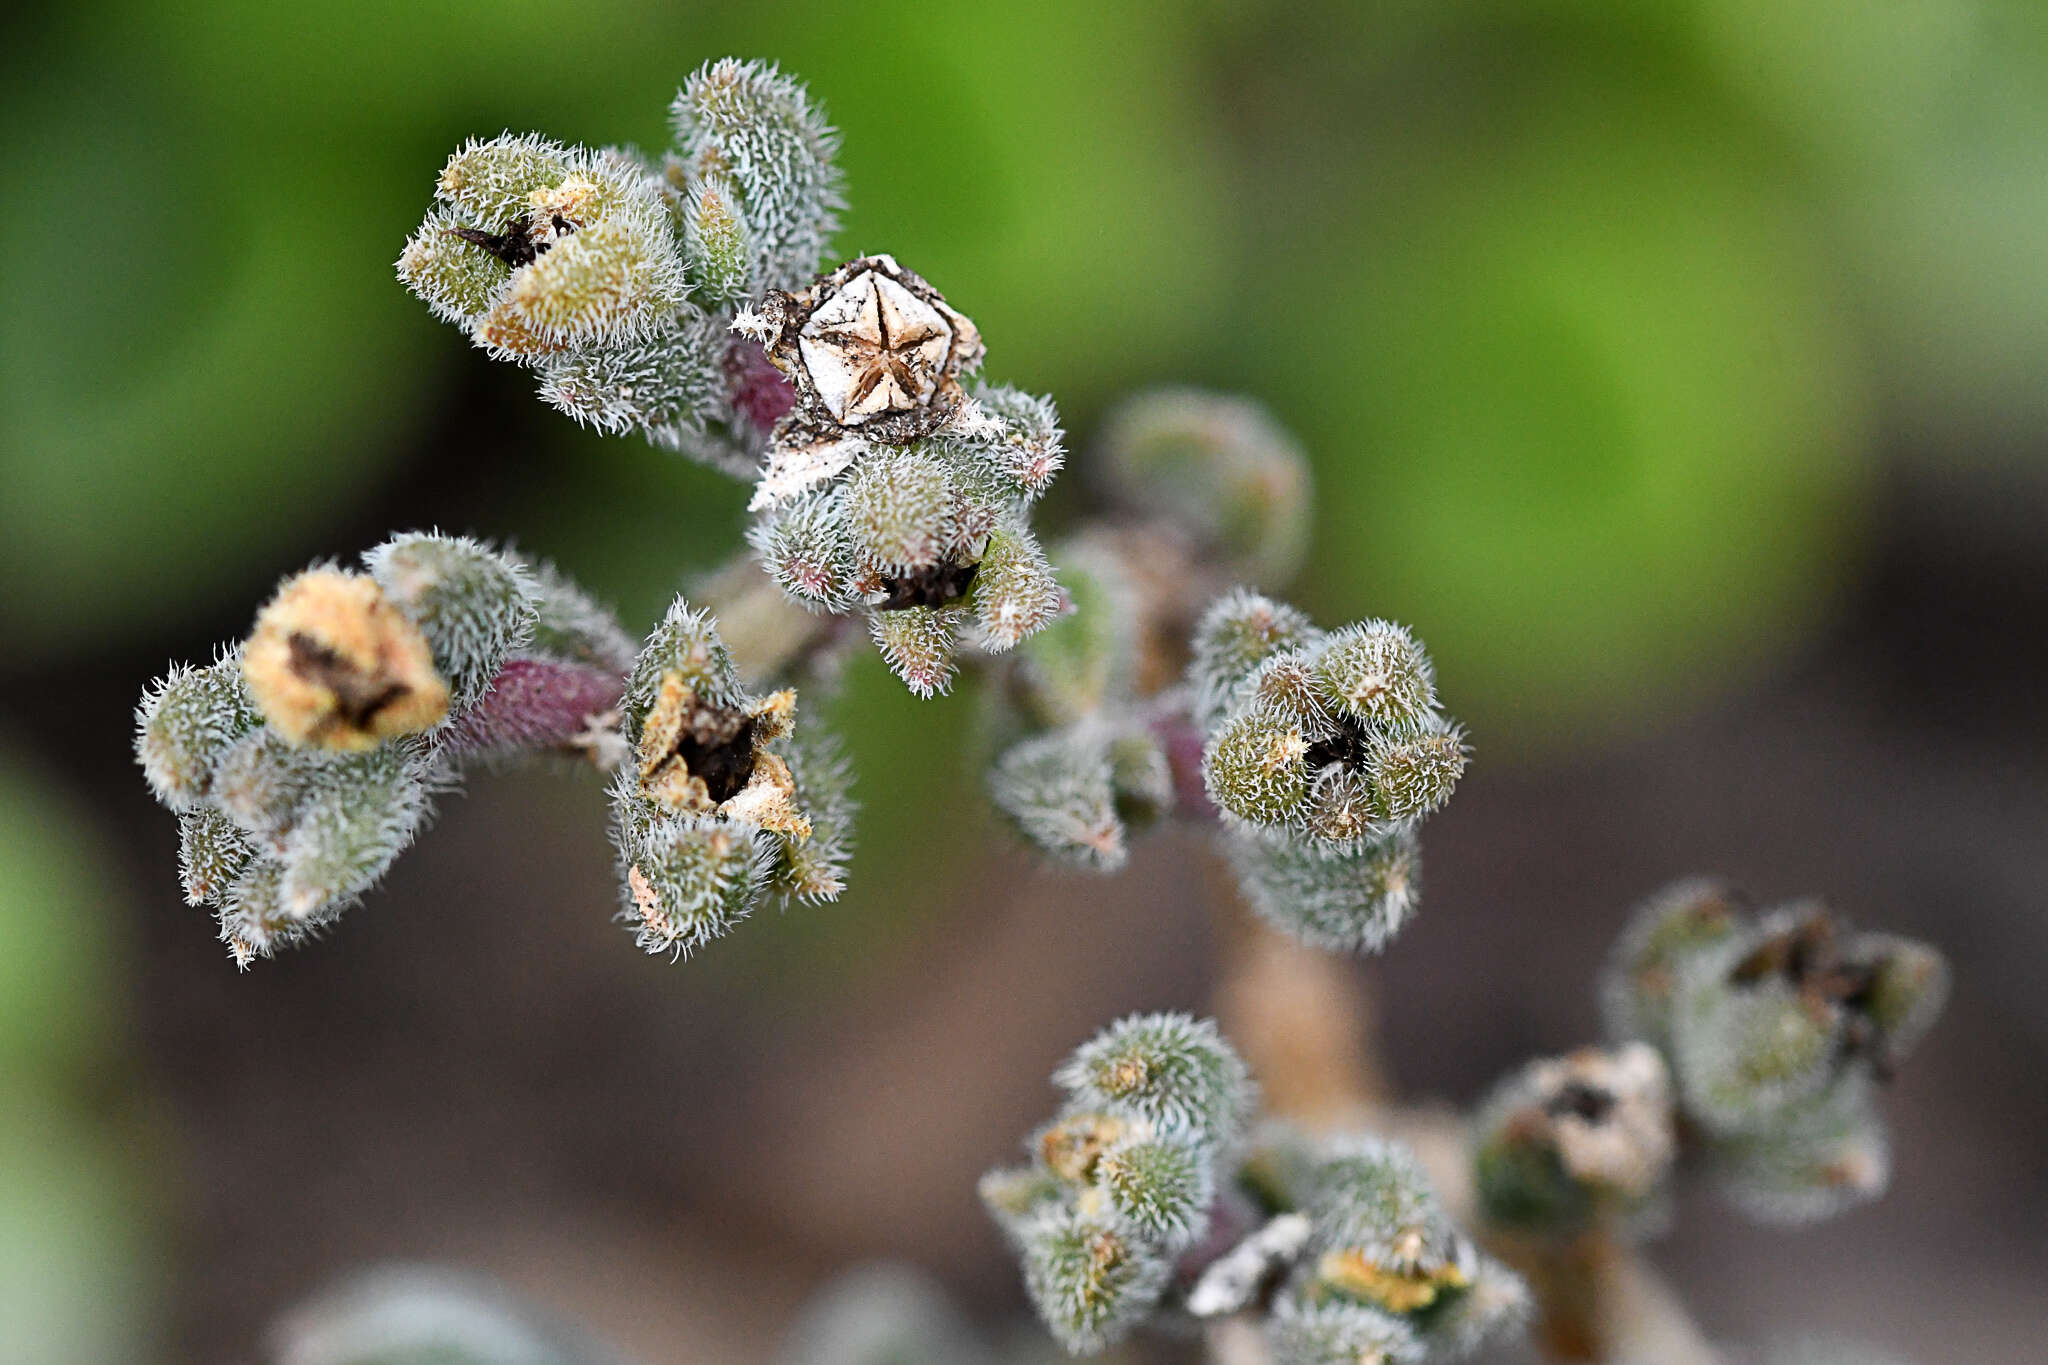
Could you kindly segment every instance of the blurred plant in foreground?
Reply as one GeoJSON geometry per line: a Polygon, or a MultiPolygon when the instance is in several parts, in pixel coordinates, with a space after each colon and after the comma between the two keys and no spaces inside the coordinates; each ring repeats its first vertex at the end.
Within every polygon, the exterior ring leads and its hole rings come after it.
{"type": "Polygon", "coordinates": [[[1501,1255],[1529,1275],[1542,1308],[1545,1342],[1567,1358],[1604,1359],[1612,1348],[1612,1272],[1617,1250],[1662,1230],[1670,1214],[1670,1179],[1679,1159],[1703,1168],[1723,1195],[1760,1223],[1796,1225],[1832,1216],[1881,1195],[1889,1179],[1888,1147],[1873,1093],[1938,1017],[1946,997],[1949,971],[1938,951],[1887,933],[1853,932],[1817,903],[1799,903],[1751,917],[1731,888],[1697,878],[1662,889],[1635,912],[1607,963],[1600,990],[1612,1045],[1531,1063],[1499,1084],[1473,1118],[1470,1160],[1483,1234],[1501,1255]]]}

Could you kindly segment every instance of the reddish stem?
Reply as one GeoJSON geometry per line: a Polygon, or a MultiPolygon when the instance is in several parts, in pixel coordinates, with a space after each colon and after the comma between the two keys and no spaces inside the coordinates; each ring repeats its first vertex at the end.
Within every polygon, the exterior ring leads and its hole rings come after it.
{"type": "Polygon", "coordinates": [[[457,756],[574,749],[576,740],[590,728],[592,719],[616,708],[623,691],[623,678],[589,665],[536,656],[519,656],[506,661],[483,699],[452,723],[444,743],[446,751],[457,756]]]}

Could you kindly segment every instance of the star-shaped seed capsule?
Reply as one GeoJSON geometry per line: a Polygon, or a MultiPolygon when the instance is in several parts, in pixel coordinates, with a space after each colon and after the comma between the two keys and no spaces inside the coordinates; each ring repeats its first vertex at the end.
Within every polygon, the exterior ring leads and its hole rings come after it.
{"type": "Polygon", "coordinates": [[[954,332],[938,309],[915,295],[896,280],[871,269],[858,274],[814,311],[799,335],[799,352],[826,409],[843,425],[857,426],[886,413],[911,411],[928,403],[936,390],[938,373],[950,354],[954,332]]]}
{"type": "Polygon", "coordinates": [[[798,391],[794,420],[826,440],[854,433],[884,444],[903,445],[929,435],[957,412],[963,397],[957,377],[978,365],[985,351],[977,329],[925,281],[884,254],[849,261],[797,294],[771,291],[759,310],[736,320],[735,327],[756,338],[798,391]]]}

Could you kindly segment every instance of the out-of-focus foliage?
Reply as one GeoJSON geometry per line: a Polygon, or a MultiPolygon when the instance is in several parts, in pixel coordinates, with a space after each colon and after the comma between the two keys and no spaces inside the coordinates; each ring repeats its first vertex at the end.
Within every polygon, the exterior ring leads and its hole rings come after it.
{"type": "Polygon", "coordinates": [[[66,1365],[144,1360],[149,1210],[138,1202],[134,1144],[109,1128],[103,1071],[118,1029],[118,954],[113,945],[115,891],[100,873],[104,859],[90,831],[70,810],[52,801],[50,780],[0,751],[0,934],[8,945],[0,964],[0,1258],[0,1333],[6,1358],[66,1365]]]}

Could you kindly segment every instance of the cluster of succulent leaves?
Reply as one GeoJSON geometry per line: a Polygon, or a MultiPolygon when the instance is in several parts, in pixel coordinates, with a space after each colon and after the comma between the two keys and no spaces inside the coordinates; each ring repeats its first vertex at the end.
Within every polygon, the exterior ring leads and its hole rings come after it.
{"type": "Polygon", "coordinates": [[[993,801],[1030,842],[1065,863],[1104,872],[1122,866],[1132,833],[1172,811],[1221,824],[1222,842],[1249,902],[1264,918],[1316,947],[1377,950],[1413,914],[1419,887],[1418,821],[1447,802],[1467,760],[1462,732],[1439,709],[1429,657],[1406,629],[1377,619],[1319,632],[1299,610],[1258,592],[1288,580],[1299,566],[1310,512],[1311,474],[1299,447],[1261,407],[1240,398],[1167,388],[1133,397],[1109,415],[1089,468],[1122,523],[1084,530],[1055,554],[1069,597],[1079,608],[1020,649],[1001,693],[1007,742],[989,776],[993,801]]]}
{"type": "Polygon", "coordinates": [[[1449,1220],[1419,1166],[1401,1146],[1370,1137],[1315,1140],[1273,1122],[1252,1130],[1256,1094],[1242,1062],[1212,1024],[1175,1013],[1124,1018],[1082,1045],[1053,1076],[1068,1098],[1056,1118],[1028,1141],[1029,1165],[992,1171],[981,1182],[983,1201],[1019,1256],[1029,1297],[1054,1337],[1077,1355],[1100,1351],[1142,1324],[1169,1328],[1235,1313],[1259,1313],[1278,1365],[1457,1358],[1516,1315],[1526,1295],[1516,1277],[1482,1255],[1449,1220]]]}
{"type": "Polygon", "coordinates": [[[795,693],[745,691],[710,619],[679,598],[638,654],[611,615],[552,570],[462,537],[409,533],[367,552],[362,573],[318,565],[285,581],[248,638],[203,667],[179,667],[147,688],[137,713],[136,752],[154,792],[181,820],[181,876],[188,901],[215,910],[222,938],[241,965],[312,936],[360,899],[430,818],[433,797],[473,767],[548,753],[579,754],[616,771],[612,786],[625,918],[646,950],[681,954],[726,931],[770,895],[808,902],[835,898],[843,888],[853,812],[848,771],[829,735],[795,733],[795,693]]]}
{"type": "Polygon", "coordinates": [[[1052,402],[1005,387],[976,386],[957,410],[927,434],[892,445],[872,433],[836,439],[836,451],[794,477],[772,461],[753,502],[758,515],[748,537],[763,565],[791,600],[815,612],[863,614],[886,662],[914,693],[924,698],[949,691],[962,643],[989,654],[1005,652],[1052,621],[1063,601],[1048,558],[1029,524],[1029,511],[1064,462],[1063,435],[1052,402]]]}
{"type": "MultiPolygon", "coordinates": [[[[843,201],[834,134],[801,86],[766,65],[725,59],[693,73],[672,106],[675,145],[661,160],[507,134],[458,149],[397,265],[403,283],[494,357],[534,369],[542,397],[580,422],[687,454],[756,483],[748,548],[784,598],[814,614],[860,617],[890,668],[921,697],[948,691],[962,650],[1005,657],[997,670],[993,800],[1027,838],[1058,860],[1105,872],[1123,864],[1131,833],[1175,811],[1213,821],[1253,910],[1319,948],[1379,949],[1414,911],[1420,822],[1449,800],[1468,759],[1461,729],[1440,710],[1429,656],[1405,627],[1373,619],[1325,631],[1273,596],[1299,565],[1310,509],[1307,463],[1288,435],[1253,403],[1180,389],[1140,395],[1107,420],[1092,468],[1117,517],[1044,551],[1029,516],[1066,457],[1052,402],[980,380],[980,332],[925,280],[880,254],[821,271],[843,201]]],[[[367,553],[362,573],[320,565],[286,582],[243,644],[154,683],[138,708],[137,753],[156,795],[180,817],[182,881],[242,964],[318,932],[373,885],[470,763],[580,750],[609,769],[624,910],[642,948],[679,957],[727,931],[767,899],[828,901],[843,889],[852,813],[846,769],[830,739],[798,724],[796,694],[744,684],[710,614],[679,598],[637,653],[609,615],[547,567],[460,538],[412,534],[367,553]]],[[[1212,1024],[1172,1014],[1129,1017],[1096,1036],[1055,1073],[1067,1103],[1030,1142],[1030,1164],[985,1176],[981,1195],[1018,1254],[1032,1303],[1063,1347],[1097,1352],[1134,1329],[1255,1313],[1278,1365],[1454,1359],[1521,1313],[1525,1289],[1453,1224],[1411,1153],[1373,1136],[1315,1140],[1276,1121],[1255,1125],[1252,1081],[1212,1024]]],[[[1474,1179],[1489,1232],[1570,1237],[1597,1225],[1643,1227],[1661,1208],[1680,1136],[1695,1144],[1728,1193],[1760,1219],[1804,1222],[1874,1196],[1886,1180],[1886,1139],[1870,1093],[1940,1012],[1947,968],[1924,944],[1849,930],[1815,904],[1747,916],[1721,887],[1688,882],[1647,904],[1618,945],[1602,995],[1614,1047],[1533,1063],[1498,1087],[1474,1122],[1474,1179]]]]}
{"type": "Polygon", "coordinates": [[[986,777],[990,800],[1025,840],[1058,863],[1098,872],[1116,872],[1127,860],[1131,835],[1174,811],[1179,799],[1160,718],[1172,713],[1137,693],[1139,630],[1134,594],[1116,546],[1083,534],[1056,547],[1059,575],[1071,609],[1015,652],[992,695],[990,726],[1002,742],[986,777]]]}
{"type": "Polygon", "coordinates": [[[1201,766],[1208,795],[1222,813],[1234,866],[1250,905],[1266,919],[1318,947],[1377,950],[1406,921],[1415,906],[1419,853],[1415,826],[1449,801],[1468,756],[1462,732],[1439,709],[1430,660],[1419,641],[1402,626],[1378,619],[1320,631],[1297,608],[1242,589],[1215,602],[1195,628],[1189,678],[1194,719],[1205,737],[1201,766]]]}
{"type": "Polygon", "coordinates": [[[995,805],[1029,842],[1059,862],[1104,873],[1123,866],[1132,835],[1176,810],[1199,817],[1208,806],[1198,789],[1181,792],[1175,769],[1192,770],[1199,745],[1189,726],[1185,689],[1176,685],[1182,661],[1151,637],[1165,630],[1172,650],[1182,650],[1188,625],[1182,599],[1198,603],[1226,582],[1282,582],[1297,569],[1307,536],[1309,473],[1304,453],[1263,408],[1245,398],[1168,387],[1136,394],[1113,409],[1090,448],[1088,472],[1119,521],[1085,526],[1053,551],[1070,609],[1014,653],[997,690],[994,729],[1002,742],[987,783],[995,805]]]}
{"type": "Polygon", "coordinates": [[[1474,1120],[1474,1172],[1488,1224],[1509,1233],[1569,1237],[1597,1223],[1622,1233],[1654,1229],[1664,1208],[1674,1155],[1696,1156],[1726,1196],[1758,1221],[1794,1225],[1830,1216],[1881,1194],[1888,1177],[1888,1143],[1872,1092],[1934,1022],[1946,998],[1948,969],[1935,949],[1894,935],[1852,931],[1821,905],[1807,901],[1752,916],[1727,886],[1696,878],[1667,887],[1638,909],[1615,948],[1602,983],[1603,1010],[1613,1046],[1532,1063],[1497,1087],[1474,1120]]]}
{"type": "Polygon", "coordinates": [[[675,143],[658,164],[631,149],[567,147],[531,133],[470,142],[453,155],[438,178],[434,205],[398,260],[399,278],[441,318],[461,326],[492,356],[535,368],[545,400],[606,434],[635,434],[757,483],[749,542],[790,599],[813,611],[864,614],[887,663],[921,697],[947,691],[960,644],[1001,652],[1050,621],[1061,598],[1027,515],[1062,463],[1061,430],[1051,401],[997,385],[961,386],[982,360],[980,334],[929,285],[885,256],[859,258],[818,276],[843,204],[836,135],[801,85],[763,64],[724,58],[690,75],[671,108],[675,143]]]}
{"type": "Polygon", "coordinates": [[[626,918],[644,949],[681,956],[728,931],[769,896],[808,903],[836,899],[844,887],[854,814],[849,770],[830,736],[797,731],[795,691],[757,694],[745,688],[711,617],[678,598],[647,641],[625,682],[620,719],[632,754],[616,771],[611,788],[626,918]]]}
{"type": "Polygon", "coordinates": [[[1664,1054],[1686,1131],[1698,1135],[1707,1166],[1725,1195],[1759,1221],[1790,1224],[1813,1221],[1877,1197],[1888,1182],[1890,1143],[1873,1095],[1932,1025],[1946,1002],[1949,974],[1944,957],[1930,946],[1892,934],[1854,929],[1819,901],[1803,901],[1752,914],[1730,888],[1694,880],[1668,889],[1642,906],[1616,946],[1602,986],[1603,1011],[1611,1038],[1643,1040],[1664,1054]]]}
{"type": "Polygon", "coordinates": [[[735,307],[771,288],[807,281],[823,260],[843,199],[835,136],[800,85],[764,64],[727,59],[707,64],[689,77],[670,109],[675,145],[658,164],[630,148],[570,148],[533,133],[473,140],[453,154],[437,179],[433,206],[398,258],[399,278],[441,318],[462,327],[490,355],[534,368],[542,397],[579,421],[611,434],[633,433],[741,475],[750,471],[764,449],[767,430],[790,402],[788,389],[752,346],[729,329],[735,307]]]}
{"type": "Polygon", "coordinates": [[[175,668],[148,687],[137,710],[136,753],[154,793],[180,820],[180,874],[187,901],[214,910],[222,939],[241,965],[315,934],[363,896],[429,819],[434,795],[472,764],[579,746],[593,719],[614,706],[633,648],[609,614],[550,568],[463,538],[407,533],[366,553],[361,573],[318,565],[284,582],[248,639],[204,666],[175,668]]]}

